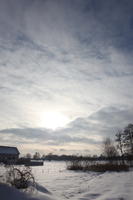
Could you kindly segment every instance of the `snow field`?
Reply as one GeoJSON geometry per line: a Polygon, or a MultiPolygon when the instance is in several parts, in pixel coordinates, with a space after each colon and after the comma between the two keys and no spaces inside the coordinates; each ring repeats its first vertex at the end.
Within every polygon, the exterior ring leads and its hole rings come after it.
{"type": "MultiPolygon", "coordinates": [[[[96,173],[94,172],[83,172],[79,171],[77,172],[66,170],[66,162],[44,162],[44,166],[32,167],[32,171],[35,177],[37,183],[36,187],[36,191],[32,194],[25,194],[13,188],[6,185],[0,184],[0,200],[58,200],[64,200],[68,199],[73,200],[133,200],[133,171],[117,173],[117,172],[96,173]]],[[[0,169],[0,174],[4,172],[4,168],[2,166],[0,169]]]]}
{"type": "Polygon", "coordinates": [[[68,199],[75,200],[81,199],[79,200],[94,200],[92,199],[101,200],[133,200],[133,171],[127,172],[119,172],[121,173],[113,172],[99,173],[91,172],[85,173],[87,172],[81,172],[79,171],[77,172],[66,170],[66,163],[64,162],[45,162],[43,167],[33,168],[33,171],[37,182],[45,187],[51,192],[53,196],[60,200],[64,200],[68,199]]]}

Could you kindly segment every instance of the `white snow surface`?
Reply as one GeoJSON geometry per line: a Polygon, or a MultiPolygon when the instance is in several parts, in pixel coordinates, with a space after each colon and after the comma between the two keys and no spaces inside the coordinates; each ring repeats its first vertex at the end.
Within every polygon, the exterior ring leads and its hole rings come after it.
{"type": "Polygon", "coordinates": [[[44,162],[44,166],[31,167],[37,183],[37,191],[33,196],[28,196],[25,194],[18,192],[18,190],[13,189],[6,186],[0,185],[0,200],[57,200],[64,200],[68,199],[75,200],[133,200],[133,171],[131,170],[128,172],[119,172],[121,173],[113,172],[100,173],[88,172],[77,172],[66,170],[66,162],[44,162]],[[11,191],[10,192],[6,192],[7,189],[11,191]],[[1,196],[4,195],[4,190],[6,196],[1,196]]]}

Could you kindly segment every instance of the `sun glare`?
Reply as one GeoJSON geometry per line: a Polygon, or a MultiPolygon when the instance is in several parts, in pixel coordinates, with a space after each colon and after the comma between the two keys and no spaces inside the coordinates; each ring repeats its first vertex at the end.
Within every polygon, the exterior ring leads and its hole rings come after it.
{"type": "Polygon", "coordinates": [[[52,112],[44,112],[41,116],[40,124],[41,126],[46,128],[55,130],[56,129],[62,127],[64,127],[69,121],[68,117],[67,117],[64,115],[58,112],[54,112],[50,111],[52,112]]]}

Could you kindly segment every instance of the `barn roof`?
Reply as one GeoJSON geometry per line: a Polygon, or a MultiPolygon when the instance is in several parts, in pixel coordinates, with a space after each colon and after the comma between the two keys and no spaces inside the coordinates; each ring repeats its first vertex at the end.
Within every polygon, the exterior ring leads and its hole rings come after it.
{"type": "Polygon", "coordinates": [[[4,146],[0,146],[0,154],[12,154],[16,155],[20,153],[19,152],[17,148],[15,147],[4,146]]]}

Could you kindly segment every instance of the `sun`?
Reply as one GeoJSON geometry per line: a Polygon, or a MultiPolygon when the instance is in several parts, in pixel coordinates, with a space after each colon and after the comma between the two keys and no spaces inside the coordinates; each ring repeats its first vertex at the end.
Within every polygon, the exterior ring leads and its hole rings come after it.
{"type": "Polygon", "coordinates": [[[69,118],[63,114],[59,112],[48,111],[50,112],[45,112],[41,114],[40,124],[41,126],[46,128],[48,129],[52,129],[54,130],[58,128],[65,127],[65,125],[69,122],[69,118]]]}

